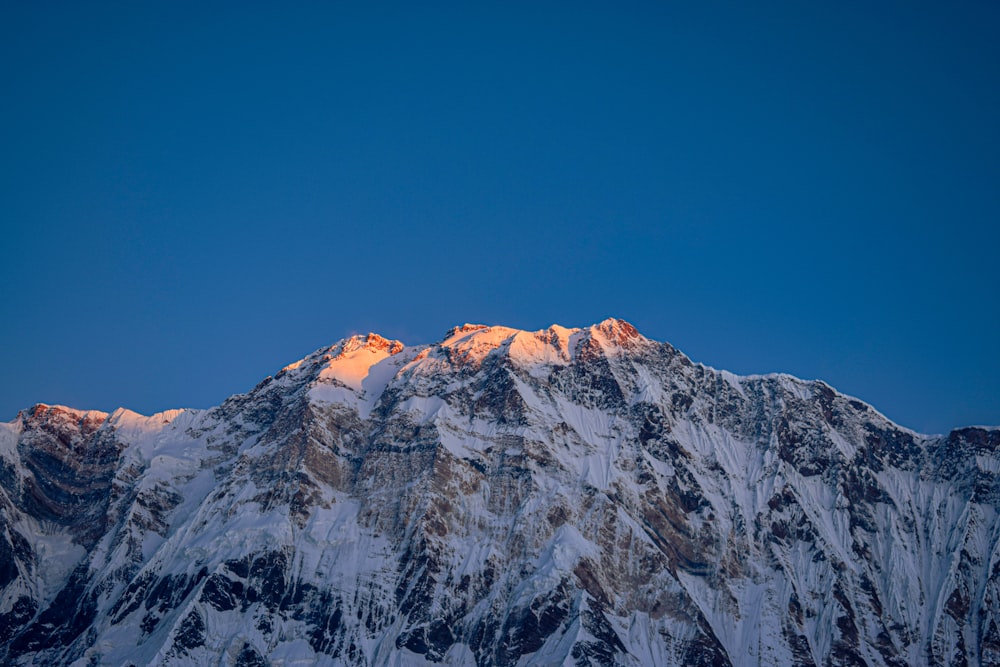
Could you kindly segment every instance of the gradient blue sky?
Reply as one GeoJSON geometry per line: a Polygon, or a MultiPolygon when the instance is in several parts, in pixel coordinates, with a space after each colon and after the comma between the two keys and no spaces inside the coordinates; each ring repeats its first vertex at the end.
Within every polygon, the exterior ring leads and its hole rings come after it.
{"type": "Polygon", "coordinates": [[[0,369],[0,420],[38,401],[109,410],[121,405],[146,413],[177,406],[212,406],[315,349],[352,333],[373,330],[412,344],[438,340],[449,326],[469,321],[539,329],[555,323],[578,327],[615,315],[707,364],[740,373],[783,372],[818,379],[866,400],[903,425],[931,433],[970,423],[1000,423],[1000,2],[795,2],[756,3],[455,3],[450,5],[293,3],[291,10],[244,3],[206,8],[206,3],[4,3],[0,11],[0,369]]]}

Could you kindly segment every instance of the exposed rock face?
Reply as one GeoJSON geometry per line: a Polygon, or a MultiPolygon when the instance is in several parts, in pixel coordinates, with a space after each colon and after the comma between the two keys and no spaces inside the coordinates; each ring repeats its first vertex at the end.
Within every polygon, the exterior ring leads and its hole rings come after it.
{"type": "Polygon", "coordinates": [[[693,363],[669,345],[646,340],[628,323],[610,320],[586,329],[553,328],[533,333],[498,327],[458,326],[438,345],[411,347],[370,334],[324,348],[210,411],[171,411],[148,417],[36,406],[0,430],[0,663],[20,665],[406,665],[410,664],[545,665],[819,665],[1000,664],[1000,430],[967,427],[943,437],[920,435],[894,425],[869,407],[822,384],[783,376],[738,377],[693,363]]]}

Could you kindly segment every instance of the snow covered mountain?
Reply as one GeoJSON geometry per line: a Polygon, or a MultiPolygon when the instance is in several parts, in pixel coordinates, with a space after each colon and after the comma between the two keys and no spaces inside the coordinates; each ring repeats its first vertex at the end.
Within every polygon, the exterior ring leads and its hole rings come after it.
{"type": "Polygon", "coordinates": [[[1000,429],[964,428],[943,436],[924,436],[895,425],[867,405],[819,383],[781,375],[740,377],[693,363],[670,345],[646,339],[625,321],[609,320],[588,328],[528,332],[502,327],[458,326],[437,344],[411,347],[369,333],[320,350],[209,411],[175,410],[146,417],[121,409],[111,414],[38,404],[0,427],[0,663],[16,665],[839,665],[1000,665],[1000,429]]]}

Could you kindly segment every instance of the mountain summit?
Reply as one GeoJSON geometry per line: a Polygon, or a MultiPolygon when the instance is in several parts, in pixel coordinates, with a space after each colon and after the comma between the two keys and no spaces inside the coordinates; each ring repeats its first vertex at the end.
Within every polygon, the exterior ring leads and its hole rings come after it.
{"type": "Polygon", "coordinates": [[[411,346],[373,334],[349,338],[315,352],[211,410],[175,410],[145,417],[123,409],[110,414],[39,404],[0,426],[0,663],[16,665],[482,665],[1000,665],[1000,429],[970,428],[930,437],[899,427],[868,406],[825,385],[782,375],[740,377],[695,363],[668,344],[648,340],[627,322],[611,319],[585,329],[554,327],[536,332],[482,325],[455,326],[438,344],[411,346]]]}

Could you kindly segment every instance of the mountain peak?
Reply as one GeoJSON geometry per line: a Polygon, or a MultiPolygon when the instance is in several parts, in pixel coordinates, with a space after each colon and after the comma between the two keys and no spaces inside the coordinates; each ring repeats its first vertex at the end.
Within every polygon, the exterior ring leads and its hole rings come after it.
{"type": "Polygon", "coordinates": [[[47,423],[73,423],[90,428],[95,428],[101,425],[108,417],[108,413],[95,410],[82,410],[60,405],[51,405],[43,403],[38,403],[31,407],[20,412],[19,416],[23,422],[36,424],[47,423]]]}
{"type": "Polygon", "coordinates": [[[361,391],[365,380],[371,373],[371,369],[385,359],[401,352],[405,347],[403,343],[397,340],[389,340],[373,332],[366,335],[356,335],[346,339],[337,344],[323,358],[325,365],[319,376],[320,381],[335,380],[357,391],[361,391]]]}
{"type": "Polygon", "coordinates": [[[371,332],[365,335],[355,335],[341,341],[338,356],[345,355],[360,350],[367,350],[377,352],[385,352],[390,355],[398,353],[405,347],[403,343],[397,340],[391,340],[383,337],[376,333],[371,332]]]}
{"type": "Polygon", "coordinates": [[[642,336],[634,326],[627,321],[615,318],[608,318],[590,328],[593,331],[597,331],[609,341],[624,346],[631,345],[648,339],[642,336]]]}
{"type": "Polygon", "coordinates": [[[465,324],[453,327],[446,332],[443,340],[446,341],[459,335],[481,330],[489,329],[490,325],[465,323],[465,324]]]}

